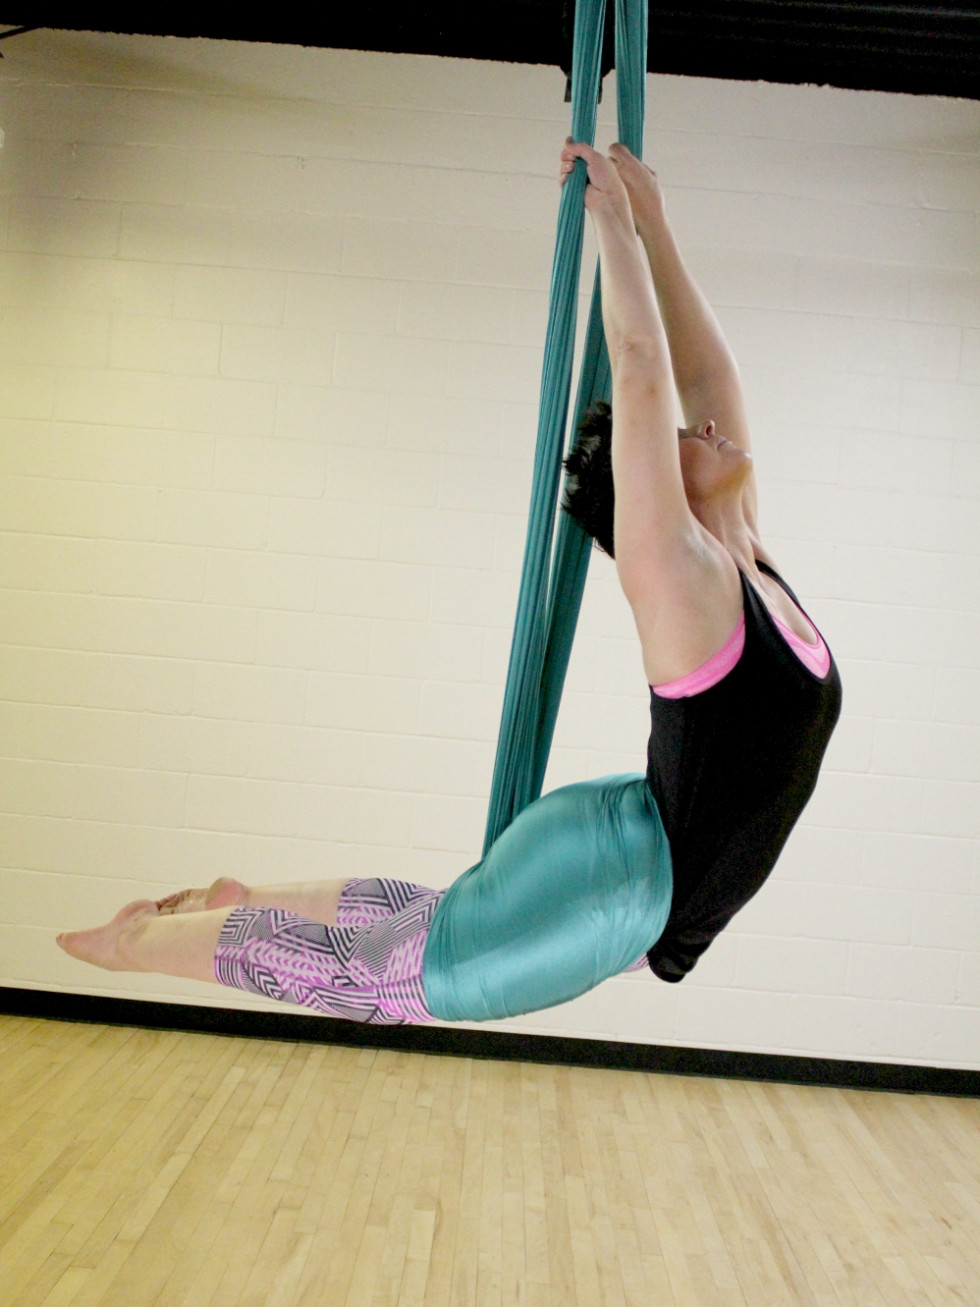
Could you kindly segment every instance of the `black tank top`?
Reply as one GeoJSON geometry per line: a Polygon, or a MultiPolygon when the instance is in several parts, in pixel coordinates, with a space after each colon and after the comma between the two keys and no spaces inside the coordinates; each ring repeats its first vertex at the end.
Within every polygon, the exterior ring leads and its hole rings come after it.
{"type": "MultiPolygon", "coordinates": [[[[809,671],[786,643],[759,594],[741,572],[746,640],[739,662],[719,683],[692,697],[671,700],[651,694],[652,731],[648,748],[647,780],[658,805],[671,846],[674,880],[672,908],[663,934],[647,955],[651,968],[663,981],[680,982],[711,942],[767,879],[791,830],[812,793],[826,747],[841,710],[841,681],[833,658],[823,679],[809,671]]],[[[775,579],[796,603],[795,595],[777,574],[760,562],[758,568],[775,579]]]]}

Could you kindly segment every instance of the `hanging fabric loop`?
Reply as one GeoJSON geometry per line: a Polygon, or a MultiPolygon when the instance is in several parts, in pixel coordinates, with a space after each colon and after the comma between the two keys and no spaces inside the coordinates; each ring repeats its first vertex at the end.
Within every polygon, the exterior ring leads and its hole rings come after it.
{"type": "MultiPolygon", "coordinates": [[[[561,191],[541,389],[541,401],[528,530],[484,843],[484,853],[520,811],[540,795],[588,567],[591,539],[564,513],[551,560],[570,395],[575,323],[584,221],[585,166],[580,160],[561,191]]],[[[642,154],[647,18],[646,0],[617,0],[616,52],[619,135],[634,153],[642,154]]],[[[572,69],[572,138],[592,144],[595,135],[605,0],[577,0],[572,69]]],[[[573,430],[589,407],[610,393],[610,376],[601,323],[601,298],[597,271],[575,408],[573,430]]]]}

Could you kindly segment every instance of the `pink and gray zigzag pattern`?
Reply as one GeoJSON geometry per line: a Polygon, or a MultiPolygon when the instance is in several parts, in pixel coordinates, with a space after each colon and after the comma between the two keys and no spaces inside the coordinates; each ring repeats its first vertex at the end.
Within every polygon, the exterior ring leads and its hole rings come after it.
{"type": "Polygon", "coordinates": [[[329,1016],[371,1024],[399,1024],[431,1020],[422,985],[422,964],[428,929],[443,892],[385,878],[349,882],[341,898],[337,926],[331,927],[278,908],[236,908],[224,923],[215,957],[215,975],[221,983],[271,999],[298,1004],[329,1016]]]}

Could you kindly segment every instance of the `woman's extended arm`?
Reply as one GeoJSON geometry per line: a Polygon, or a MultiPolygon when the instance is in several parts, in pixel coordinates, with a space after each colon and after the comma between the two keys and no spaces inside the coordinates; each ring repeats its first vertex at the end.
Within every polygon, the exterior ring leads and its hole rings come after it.
{"type": "Polygon", "coordinates": [[[629,196],[636,228],[646,252],[671,353],[674,377],[686,424],[692,428],[711,419],[727,439],[747,450],[751,448],[737,363],[713,311],[682,258],[666,216],[663,197],[656,175],[622,145],[614,145],[609,152],[629,196]]]}
{"type": "Polygon", "coordinates": [[[562,153],[562,175],[569,173],[575,158],[584,158],[590,174],[585,203],[594,224],[600,255],[603,321],[613,380],[613,466],[616,495],[615,540],[620,573],[630,568],[636,537],[647,538],[652,532],[667,542],[691,524],[677,450],[676,403],[669,347],[653,288],[638,241],[626,189],[610,160],[585,145],[568,142],[562,153]]]}
{"type": "Polygon", "coordinates": [[[577,157],[585,160],[590,174],[585,203],[595,226],[602,270],[603,318],[613,378],[613,424],[612,457],[615,498],[614,536],[619,579],[637,622],[648,679],[655,685],[689,673],[717,650],[730,634],[741,610],[740,584],[734,563],[691,513],[685,491],[678,448],[676,400],[670,350],[644,254],[639,243],[625,186],[614,163],[586,145],[568,142],[562,153],[562,175],[567,175],[577,157]]]}

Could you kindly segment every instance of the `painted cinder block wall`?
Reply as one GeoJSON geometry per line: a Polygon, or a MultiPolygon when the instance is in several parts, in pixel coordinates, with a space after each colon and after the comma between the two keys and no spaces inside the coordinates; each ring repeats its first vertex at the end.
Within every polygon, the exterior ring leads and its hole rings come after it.
{"type": "MultiPolygon", "coordinates": [[[[0,981],[8,985],[243,1007],[264,1006],[219,987],[89,970],[56,950],[53,931],[105,920],[121,903],[229,874],[257,882],[379,873],[443,885],[478,856],[523,539],[557,191],[555,158],[568,121],[556,69],[281,47],[37,32],[13,41],[0,71],[0,485],[0,981]]],[[[675,227],[740,356],[753,424],[766,540],[836,651],[845,679],[845,713],[817,792],[770,882],[680,987],[637,976],[614,980],[580,1001],[503,1027],[580,1036],[968,1067],[980,1066],[979,626],[980,344],[978,103],[814,88],[658,77],[649,79],[648,156],[662,174],[675,227]]],[[[632,623],[608,560],[595,557],[547,785],[643,766],[648,704],[632,623]]],[[[601,108],[600,144],[613,139],[611,87],[601,108]]]]}

